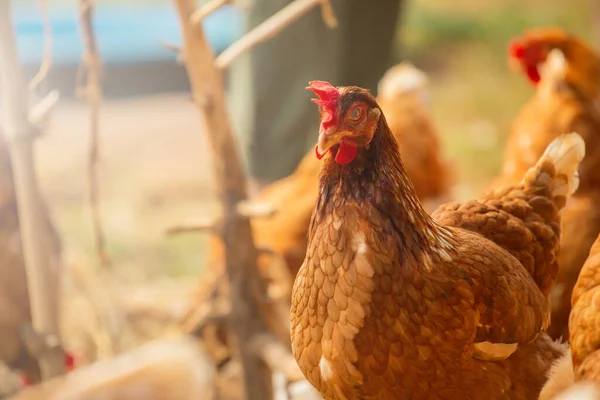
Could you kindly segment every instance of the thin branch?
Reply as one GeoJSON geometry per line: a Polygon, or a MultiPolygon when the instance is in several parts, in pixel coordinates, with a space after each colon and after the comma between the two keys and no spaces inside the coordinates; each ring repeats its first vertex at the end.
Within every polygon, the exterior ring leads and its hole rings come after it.
{"type": "Polygon", "coordinates": [[[161,40],[159,43],[165,49],[171,52],[177,53],[176,54],[176,62],[179,64],[183,65],[184,63],[184,56],[181,47],[175,44],[167,42],[161,40]]]}
{"type": "Polygon", "coordinates": [[[226,5],[233,4],[235,0],[211,0],[203,5],[193,13],[190,19],[191,24],[196,25],[194,24],[199,24],[209,15],[216,11],[220,8],[226,5]]]}
{"type": "Polygon", "coordinates": [[[232,356],[240,360],[243,371],[245,398],[249,400],[262,400],[272,398],[271,373],[262,359],[248,348],[249,340],[258,333],[266,331],[267,325],[265,311],[260,299],[266,291],[256,264],[257,256],[249,220],[238,215],[237,204],[247,198],[247,182],[229,120],[222,72],[216,67],[213,52],[207,40],[201,24],[192,25],[189,20],[196,9],[195,0],[174,0],[181,24],[186,67],[194,99],[210,146],[214,154],[211,158],[216,184],[216,191],[222,206],[222,222],[219,229],[219,235],[223,240],[225,248],[225,263],[229,287],[228,295],[231,306],[231,311],[227,320],[227,326],[231,341],[232,356]]]}
{"type": "Polygon", "coordinates": [[[39,0],[39,5],[42,17],[42,23],[44,40],[43,45],[43,55],[42,62],[38,71],[29,83],[29,89],[34,92],[40,85],[42,83],[46,81],[48,75],[52,65],[52,55],[53,41],[51,24],[47,4],[47,0],[39,0]]]}
{"type": "Polygon", "coordinates": [[[250,31],[224,51],[216,58],[216,64],[218,68],[223,69],[229,67],[234,60],[255,46],[274,36],[286,27],[298,19],[319,4],[323,7],[323,15],[328,25],[333,27],[337,24],[329,0],[296,0],[291,3],[250,31]]]}
{"type": "Polygon", "coordinates": [[[84,48],[82,59],[82,70],[86,73],[78,74],[80,78],[87,77],[85,84],[81,82],[78,83],[85,89],[81,90],[90,105],[90,141],[88,167],[88,176],[89,194],[93,231],[96,250],[101,265],[109,265],[109,258],[106,252],[104,235],[99,208],[98,179],[99,147],[99,113],[102,100],[101,75],[101,62],[96,39],[93,28],[93,16],[95,0],[79,0],[79,9],[80,27],[83,38],[84,48]]]}
{"type": "Polygon", "coordinates": [[[280,342],[270,333],[262,333],[253,338],[250,344],[252,350],[258,355],[259,355],[272,371],[279,371],[285,374],[285,375],[289,381],[299,381],[305,379],[288,347],[287,347],[280,342]]]}
{"type": "Polygon", "coordinates": [[[170,227],[165,230],[165,235],[174,235],[183,233],[202,232],[208,233],[212,233],[218,230],[219,220],[213,217],[205,217],[207,218],[198,219],[177,225],[170,227]]]}
{"type": "Polygon", "coordinates": [[[321,0],[322,17],[326,25],[331,29],[337,28],[338,22],[336,17],[332,6],[330,0],[321,0]]]}
{"type": "Polygon", "coordinates": [[[29,110],[28,117],[29,121],[32,125],[37,126],[41,125],[47,118],[52,110],[56,105],[58,101],[60,96],[58,91],[54,90],[49,93],[41,100],[29,110]]]}
{"type": "Polygon", "coordinates": [[[247,201],[242,201],[237,204],[237,211],[239,215],[249,218],[269,218],[276,214],[277,210],[271,203],[249,200],[245,200],[247,201]]]}
{"type": "Polygon", "coordinates": [[[211,311],[200,317],[195,326],[190,330],[190,334],[197,336],[200,336],[202,332],[207,325],[215,325],[226,324],[229,316],[229,311],[217,310],[211,310],[211,311]]]}
{"type": "Polygon", "coordinates": [[[90,332],[96,347],[96,351],[107,357],[113,356],[117,354],[134,341],[131,335],[131,330],[126,317],[123,313],[121,305],[114,298],[102,275],[88,267],[81,264],[72,264],[70,270],[70,274],[73,279],[76,286],[88,301],[100,328],[94,332],[90,332]]]}
{"type": "Polygon", "coordinates": [[[172,52],[179,53],[177,54],[181,53],[181,47],[175,44],[161,40],[160,43],[161,46],[167,50],[172,52]]]}

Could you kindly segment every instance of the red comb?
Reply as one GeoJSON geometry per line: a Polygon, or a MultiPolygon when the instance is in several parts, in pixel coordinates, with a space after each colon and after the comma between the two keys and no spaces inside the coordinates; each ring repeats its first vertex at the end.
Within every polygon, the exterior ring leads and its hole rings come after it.
{"type": "Polygon", "coordinates": [[[525,48],[523,44],[519,41],[518,40],[514,40],[510,43],[509,48],[509,54],[513,57],[519,59],[523,58],[525,55],[525,48]]]}
{"type": "Polygon", "coordinates": [[[335,124],[337,111],[337,102],[340,96],[339,91],[331,84],[325,81],[311,81],[306,89],[314,92],[320,99],[312,99],[312,101],[322,107],[321,123],[323,128],[326,129],[335,124]]]}
{"type": "Polygon", "coordinates": [[[337,100],[339,97],[339,93],[337,89],[332,85],[328,82],[324,81],[310,81],[309,85],[306,89],[314,92],[322,100],[326,101],[337,100]]]}

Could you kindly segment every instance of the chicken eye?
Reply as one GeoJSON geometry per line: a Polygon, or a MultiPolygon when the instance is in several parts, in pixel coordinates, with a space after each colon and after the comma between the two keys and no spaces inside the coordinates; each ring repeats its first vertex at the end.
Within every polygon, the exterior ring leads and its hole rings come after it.
{"type": "Polygon", "coordinates": [[[354,107],[356,108],[352,109],[349,115],[349,118],[352,120],[358,120],[362,115],[362,108],[358,107],[354,107]]]}

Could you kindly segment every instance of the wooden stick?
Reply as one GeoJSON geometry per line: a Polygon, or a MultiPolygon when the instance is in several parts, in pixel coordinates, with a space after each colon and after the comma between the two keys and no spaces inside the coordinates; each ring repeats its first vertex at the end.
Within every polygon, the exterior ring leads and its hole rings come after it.
{"type": "Polygon", "coordinates": [[[322,17],[325,23],[328,27],[332,29],[338,27],[338,22],[336,17],[332,6],[330,0],[321,0],[322,17]]]}
{"type": "Polygon", "coordinates": [[[80,91],[90,103],[90,140],[88,162],[88,186],[91,215],[94,239],[97,255],[101,265],[108,265],[110,260],[106,251],[105,240],[99,208],[99,191],[98,174],[99,152],[99,115],[102,98],[101,69],[101,61],[93,28],[93,16],[95,0],[79,0],[79,19],[84,45],[81,70],[86,72],[78,75],[81,78],[86,77],[86,82],[78,83],[84,89],[80,91]]]}
{"type": "Polygon", "coordinates": [[[42,24],[44,40],[43,45],[43,53],[42,62],[38,71],[29,83],[29,89],[32,91],[36,90],[42,83],[46,81],[47,77],[52,65],[52,47],[53,49],[52,31],[47,4],[47,0],[39,0],[39,4],[42,17],[42,24]]]}
{"type": "Polygon", "coordinates": [[[165,230],[165,235],[174,235],[184,233],[202,232],[209,233],[213,233],[218,230],[219,218],[207,217],[206,218],[198,219],[170,227],[165,230]]]}
{"type": "MultiPolygon", "coordinates": [[[[51,276],[48,263],[49,257],[46,251],[43,221],[43,212],[34,164],[34,157],[32,143],[32,127],[28,120],[27,99],[27,87],[19,64],[14,33],[12,29],[10,1],[0,1],[0,87],[2,91],[2,107],[4,128],[9,142],[13,167],[14,179],[23,249],[33,326],[36,332],[41,335],[58,335],[58,321],[54,320],[52,296],[48,284],[51,276]]],[[[64,373],[63,358],[64,354],[58,346],[41,353],[39,359],[42,377],[46,379],[64,373]]]]}
{"type": "Polygon", "coordinates": [[[199,24],[209,15],[216,11],[220,8],[226,5],[234,3],[234,0],[211,0],[203,5],[192,14],[190,23],[195,24],[199,24]]]}
{"type": "Polygon", "coordinates": [[[76,263],[71,265],[70,274],[77,289],[87,299],[100,328],[94,332],[93,338],[96,345],[96,352],[100,354],[100,358],[108,357],[112,357],[129,347],[134,343],[131,333],[131,328],[123,309],[122,305],[111,294],[111,289],[105,284],[106,280],[101,271],[96,270],[82,264],[76,263]]]}
{"type": "Polygon", "coordinates": [[[237,208],[237,212],[242,216],[249,218],[260,218],[267,219],[273,216],[277,213],[277,208],[270,203],[253,200],[246,200],[238,203],[237,208]]]}
{"type": "Polygon", "coordinates": [[[329,0],[296,0],[291,3],[250,31],[237,41],[230,46],[217,57],[216,64],[218,68],[223,69],[229,67],[234,60],[255,46],[274,36],[286,27],[298,19],[319,4],[323,6],[323,14],[328,24],[333,27],[337,24],[329,0]]]}
{"type": "Polygon", "coordinates": [[[48,116],[52,110],[58,102],[60,96],[58,91],[54,90],[50,92],[41,100],[34,106],[29,110],[28,117],[30,123],[35,126],[39,126],[48,116]]]}
{"type": "Polygon", "coordinates": [[[260,296],[264,296],[265,288],[257,267],[257,253],[253,243],[249,219],[238,215],[237,204],[247,198],[247,184],[235,141],[231,130],[226,105],[222,72],[215,67],[215,61],[201,24],[191,24],[191,17],[195,11],[195,0],[173,0],[179,15],[183,35],[183,47],[187,73],[190,81],[195,104],[200,114],[202,124],[208,137],[213,153],[212,158],[217,194],[223,208],[223,221],[219,230],[225,246],[225,261],[229,286],[231,310],[227,320],[233,356],[240,360],[243,370],[246,400],[267,400],[272,398],[271,372],[260,356],[251,350],[248,345],[253,337],[267,329],[260,296]]]}
{"type": "Polygon", "coordinates": [[[160,42],[159,42],[162,47],[169,51],[176,53],[176,62],[181,65],[183,65],[184,61],[183,55],[181,47],[175,44],[167,42],[161,40],[160,42]]]}
{"type": "Polygon", "coordinates": [[[297,381],[305,379],[289,349],[281,343],[269,333],[262,333],[253,338],[251,344],[252,348],[270,367],[272,371],[282,371],[290,381],[297,381]]]}

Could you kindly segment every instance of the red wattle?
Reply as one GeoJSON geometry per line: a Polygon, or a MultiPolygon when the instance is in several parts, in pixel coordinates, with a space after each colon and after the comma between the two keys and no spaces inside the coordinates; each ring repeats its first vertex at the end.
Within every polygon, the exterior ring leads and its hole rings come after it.
{"type": "Polygon", "coordinates": [[[358,151],[358,147],[354,144],[343,140],[340,144],[339,148],[335,157],[336,162],[341,165],[346,165],[355,159],[358,151]]]}
{"type": "Polygon", "coordinates": [[[73,355],[69,353],[66,353],[65,356],[65,370],[69,372],[75,369],[75,359],[73,355]]]}
{"type": "Polygon", "coordinates": [[[27,387],[31,386],[31,382],[29,378],[25,373],[21,373],[20,375],[21,381],[23,387],[27,387]]]}
{"type": "Polygon", "coordinates": [[[315,151],[317,159],[320,160],[324,157],[325,154],[320,154],[318,150],[318,145],[315,146],[315,151]]]}
{"type": "Polygon", "coordinates": [[[541,79],[538,68],[535,66],[528,66],[526,70],[527,75],[532,82],[537,84],[540,80],[541,79]]]}

